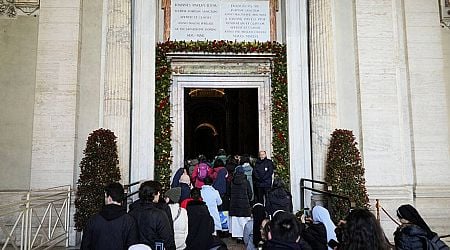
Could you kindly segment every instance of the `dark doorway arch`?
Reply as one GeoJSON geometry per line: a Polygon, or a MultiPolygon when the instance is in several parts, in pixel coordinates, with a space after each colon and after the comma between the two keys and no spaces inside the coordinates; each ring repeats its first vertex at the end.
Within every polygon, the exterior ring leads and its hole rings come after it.
{"type": "Polygon", "coordinates": [[[224,148],[228,154],[249,154],[256,155],[258,150],[259,142],[258,109],[258,92],[256,88],[231,89],[193,89],[185,88],[184,123],[185,159],[194,158],[203,153],[207,158],[212,159],[220,148],[224,148]]]}

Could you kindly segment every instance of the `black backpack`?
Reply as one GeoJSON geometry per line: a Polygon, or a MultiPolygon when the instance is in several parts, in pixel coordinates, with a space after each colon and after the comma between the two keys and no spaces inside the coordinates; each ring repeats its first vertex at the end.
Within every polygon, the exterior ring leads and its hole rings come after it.
{"type": "Polygon", "coordinates": [[[429,250],[449,250],[449,247],[440,239],[438,235],[435,235],[432,239],[426,238],[428,237],[423,237],[424,242],[427,247],[426,249],[429,250]]]}

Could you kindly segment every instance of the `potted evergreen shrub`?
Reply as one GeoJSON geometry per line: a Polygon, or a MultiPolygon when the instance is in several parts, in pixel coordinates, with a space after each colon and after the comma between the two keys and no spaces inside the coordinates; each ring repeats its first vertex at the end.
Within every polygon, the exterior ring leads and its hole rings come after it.
{"type": "Polygon", "coordinates": [[[121,179],[120,173],[117,147],[116,141],[116,137],[113,132],[107,129],[100,128],[94,131],[89,135],[84,153],[84,157],[81,161],[80,166],[81,172],[77,184],[77,189],[75,202],[76,212],[74,217],[76,230],[82,232],[89,218],[96,213],[99,212],[104,204],[104,187],[110,183],[117,182],[121,179]]]}
{"type": "MultiPolygon", "coordinates": [[[[349,197],[353,206],[361,208],[369,208],[369,201],[365,185],[364,170],[359,149],[357,147],[357,143],[352,131],[341,129],[336,129],[331,135],[330,143],[326,163],[326,175],[325,180],[332,189],[333,194],[349,197]]],[[[337,198],[331,198],[328,206],[330,210],[332,218],[336,224],[340,220],[345,218],[349,211],[349,208],[345,201],[337,198]]]]}

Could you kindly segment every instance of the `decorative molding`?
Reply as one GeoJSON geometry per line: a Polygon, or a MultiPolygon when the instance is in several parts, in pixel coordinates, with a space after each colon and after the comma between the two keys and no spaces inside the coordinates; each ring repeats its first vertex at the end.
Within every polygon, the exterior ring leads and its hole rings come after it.
{"type": "Polygon", "coordinates": [[[27,16],[35,14],[36,15],[37,14],[40,7],[40,0],[0,0],[0,16],[5,16],[10,18],[14,18],[18,16],[23,16],[21,15],[27,16]]]}
{"type": "Polygon", "coordinates": [[[0,0],[0,15],[6,16],[12,18],[13,18],[17,16],[16,7],[14,4],[14,0],[0,0]]]}

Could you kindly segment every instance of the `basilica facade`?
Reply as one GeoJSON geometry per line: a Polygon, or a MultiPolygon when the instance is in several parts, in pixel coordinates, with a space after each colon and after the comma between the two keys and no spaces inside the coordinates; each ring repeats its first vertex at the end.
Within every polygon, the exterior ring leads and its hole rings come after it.
{"type": "MultiPolygon", "coordinates": [[[[324,180],[325,164],[330,135],[337,128],[352,130],[356,138],[365,169],[366,185],[373,210],[377,199],[393,216],[398,205],[409,203],[415,205],[437,233],[448,233],[450,228],[450,30],[447,25],[450,6],[447,0],[250,0],[26,0],[9,1],[1,1],[0,32],[0,189],[11,198],[16,191],[76,184],[80,172],[79,167],[88,134],[97,128],[109,128],[117,137],[122,182],[127,183],[154,178],[158,128],[155,119],[161,105],[157,63],[161,44],[204,41],[262,44],[271,41],[285,49],[286,63],[286,130],[281,133],[289,161],[284,167],[288,169],[295,211],[300,208],[300,178],[324,180]]],[[[218,148],[224,148],[231,153],[247,153],[255,155],[261,148],[273,157],[278,151],[273,138],[280,138],[274,128],[274,86],[273,69],[277,66],[274,51],[201,50],[181,51],[174,49],[165,55],[170,62],[167,104],[170,114],[171,170],[175,171],[189,158],[204,150],[213,155],[218,148]]],[[[391,235],[396,225],[386,217],[381,216],[386,235],[391,235]]],[[[308,193],[309,201],[314,202],[314,194],[308,193]]]]}

